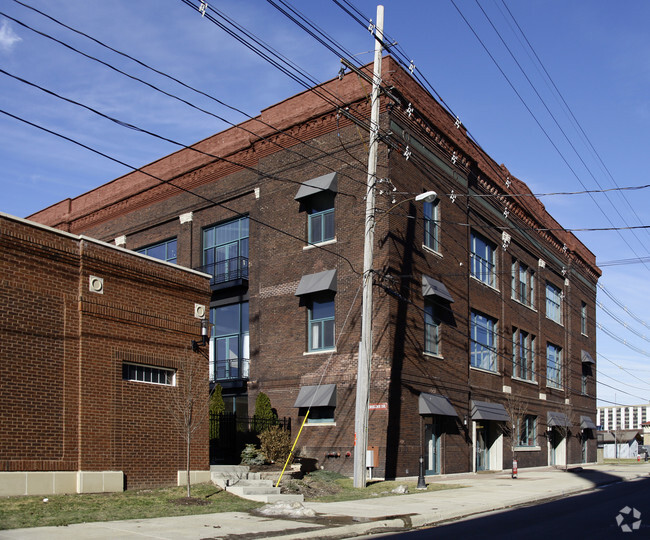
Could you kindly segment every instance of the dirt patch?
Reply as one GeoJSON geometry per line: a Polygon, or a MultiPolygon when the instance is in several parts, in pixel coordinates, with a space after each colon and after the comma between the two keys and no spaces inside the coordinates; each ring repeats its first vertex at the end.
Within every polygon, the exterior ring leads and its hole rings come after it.
{"type": "Polygon", "coordinates": [[[333,495],[342,491],[342,487],[334,482],[323,481],[319,479],[314,478],[309,475],[305,475],[303,479],[298,480],[292,479],[286,482],[282,482],[281,486],[281,492],[289,494],[302,494],[307,499],[317,498],[328,495],[333,495]]]}
{"type": "Polygon", "coordinates": [[[178,506],[205,506],[210,504],[210,501],[202,498],[190,497],[181,497],[183,498],[174,499],[170,502],[178,506]]]}

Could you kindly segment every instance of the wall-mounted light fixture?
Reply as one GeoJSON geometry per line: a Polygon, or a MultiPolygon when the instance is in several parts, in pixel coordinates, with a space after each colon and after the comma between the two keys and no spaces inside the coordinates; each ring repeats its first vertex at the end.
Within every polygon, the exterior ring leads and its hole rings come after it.
{"type": "Polygon", "coordinates": [[[199,347],[204,346],[208,343],[209,339],[209,330],[210,322],[208,318],[204,318],[200,320],[201,330],[201,341],[192,340],[191,344],[193,352],[199,352],[199,347]]]}
{"type": "Polygon", "coordinates": [[[429,203],[433,202],[435,201],[437,197],[437,193],[434,191],[428,191],[423,193],[419,194],[415,197],[415,201],[420,202],[418,201],[423,201],[429,203]]]}

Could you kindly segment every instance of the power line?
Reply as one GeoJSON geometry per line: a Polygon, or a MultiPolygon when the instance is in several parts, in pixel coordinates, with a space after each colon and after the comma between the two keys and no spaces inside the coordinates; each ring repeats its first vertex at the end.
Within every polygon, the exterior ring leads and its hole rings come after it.
{"type": "MultiPolygon", "coordinates": [[[[192,108],[217,119],[224,123],[248,133],[263,140],[271,143],[298,156],[303,159],[310,159],[291,148],[283,146],[273,139],[250,130],[240,124],[236,124],[219,115],[198,106],[176,95],[166,91],[150,83],[128,73],[106,62],[84,52],[56,38],[38,30],[12,17],[0,12],[0,14],[10,19],[29,30],[55,42],[126,77],[142,84],[166,96],[181,102],[192,108]]],[[[239,109],[231,106],[213,96],[184,83],[178,79],[146,64],[137,59],[106,44],[89,35],[74,28],[35,8],[26,5],[18,0],[13,1],[36,12],[69,30],[85,37],[90,40],[115,53],[122,56],[155,73],[165,77],[195,92],[237,112],[261,124],[274,130],[274,132],[283,134],[298,142],[318,151],[324,157],[331,157],[321,149],[302,140],[283,130],[278,129],[256,117],[252,117],[239,109]]],[[[346,165],[355,168],[351,163],[339,160],[346,165]]],[[[350,175],[344,175],[355,181],[362,183],[350,175]]],[[[328,170],[335,171],[330,167],[324,165],[328,170]]],[[[366,169],[359,169],[362,173],[366,169]]]]}
{"type": "MultiPolygon", "coordinates": [[[[510,79],[503,70],[469,21],[467,19],[454,0],[450,0],[452,4],[456,9],[463,20],[474,35],[511,88],[547,139],[576,179],[578,180],[585,190],[587,189],[582,180],[560,150],[547,131],[525,101],[510,79]]],[[[597,202],[594,197],[590,195],[591,199],[613,228],[615,227],[608,215],[597,202]]],[[[638,256],[635,250],[627,241],[624,236],[619,233],[621,238],[631,250],[634,254],[638,256]]]]}
{"type": "MultiPolygon", "coordinates": [[[[139,172],[157,181],[171,186],[179,190],[195,196],[213,205],[219,206],[239,217],[247,217],[258,225],[263,226],[303,243],[305,242],[304,238],[301,238],[252,216],[240,212],[228,207],[224,203],[216,201],[205,196],[173,183],[173,180],[165,180],[142,169],[131,165],[69,137],[22,118],[7,111],[0,109],[0,113],[45,132],[65,140],[130,169],[135,172],[139,172]]],[[[313,247],[328,253],[332,254],[348,263],[352,271],[361,277],[361,273],[357,271],[351,261],[346,257],[321,245],[310,243],[313,247]]]]}
{"type": "MultiPolygon", "coordinates": [[[[618,184],[609,169],[606,165],[579,122],[575,116],[571,108],[568,104],[530,42],[521,28],[519,24],[504,0],[501,1],[534,55],[556,92],[565,106],[576,125],[591,149],[614,184],[618,188],[618,184]]],[[[636,212],[627,198],[621,195],[624,200],[639,222],[641,224],[641,220],[636,212]]]]}

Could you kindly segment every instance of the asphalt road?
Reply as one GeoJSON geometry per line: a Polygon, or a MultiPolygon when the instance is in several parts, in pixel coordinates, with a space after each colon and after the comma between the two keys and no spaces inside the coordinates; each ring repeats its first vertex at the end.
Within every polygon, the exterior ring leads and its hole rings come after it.
{"type": "Polygon", "coordinates": [[[623,538],[630,540],[650,538],[650,478],[620,483],[598,488],[586,494],[562,498],[547,503],[494,513],[445,525],[394,535],[385,535],[381,538],[402,538],[406,540],[429,539],[441,540],[516,539],[570,540],[623,538]],[[641,520],[639,528],[633,529],[633,523],[641,520]],[[620,513],[620,527],[617,523],[617,517],[620,513]],[[625,525],[629,528],[628,532],[623,531],[625,525]],[[627,506],[629,511],[621,513],[627,506]]]}

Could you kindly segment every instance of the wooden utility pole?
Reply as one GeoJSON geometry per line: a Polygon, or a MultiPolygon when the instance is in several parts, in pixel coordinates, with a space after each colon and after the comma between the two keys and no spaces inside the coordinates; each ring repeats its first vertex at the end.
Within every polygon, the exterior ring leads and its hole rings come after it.
{"type": "Polygon", "coordinates": [[[380,94],[384,10],[383,5],[377,5],[377,20],[375,28],[375,54],[374,59],[368,165],[365,224],[362,311],[362,324],[361,341],[359,349],[355,418],[354,479],[354,487],[366,487],[366,453],[368,442],[369,391],[370,368],[372,357],[372,292],[375,218],[375,192],[379,130],[380,94]]]}

